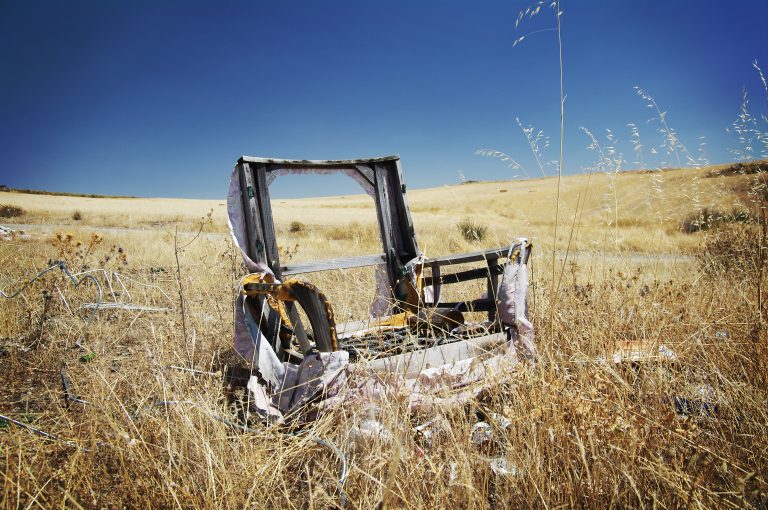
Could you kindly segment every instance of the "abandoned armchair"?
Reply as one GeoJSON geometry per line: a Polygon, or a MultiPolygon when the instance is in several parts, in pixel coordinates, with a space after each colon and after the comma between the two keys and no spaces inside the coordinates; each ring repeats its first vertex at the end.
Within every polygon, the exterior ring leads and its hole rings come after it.
{"type": "Polygon", "coordinates": [[[265,419],[279,421],[293,418],[305,421],[345,399],[380,400],[395,387],[407,396],[412,412],[446,404],[445,390],[451,390],[450,404],[458,405],[481,392],[489,373],[512,367],[521,358],[536,358],[533,327],[527,316],[528,264],[532,247],[526,238],[518,238],[506,247],[427,259],[418,248],[398,156],[372,159],[340,160],[289,160],[241,156],[232,174],[227,204],[229,225],[234,242],[240,247],[248,274],[241,279],[235,304],[235,350],[250,362],[254,373],[248,384],[252,408],[265,419]],[[379,254],[326,260],[299,265],[281,265],[268,187],[281,174],[320,174],[343,173],[358,182],[375,203],[382,249],[379,254]],[[332,304],[320,289],[294,275],[367,266],[375,266],[376,294],[367,319],[337,325],[332,304]],[[470,301],[447,302],[440,299],[442,286],[486,279],[486,294],[470,301]],[[477,316],[477,312],[487,313],[485,321],[465,321],[465,315],[477,316]],[[476,265],[445,274],[446,267],[476,265]]]}

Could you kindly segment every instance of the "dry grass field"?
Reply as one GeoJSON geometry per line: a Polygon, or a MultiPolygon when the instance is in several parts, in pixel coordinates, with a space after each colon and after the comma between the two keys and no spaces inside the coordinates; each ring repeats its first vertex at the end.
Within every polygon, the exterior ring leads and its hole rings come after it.
{"type": "MultiPolygon", "coordinates": [[[[768,503],[768,351],[765,316],[766,222],[765,172],[725,166],[648,172],[596,173],[562,178],[558,229],[555,235],[556,178],[473,183],[407,192],[421,248],[429,257],[504,245],[521,234],[534,241],[530,306],[542,359],[494,375],[495,390],[464,409],[438,409],[428,416],[409,416],[403,395],[393,395],[378,415],[389,435],[361,445],[350,430],[368,417],[369,410],[350,405],[325,415],[301,434],[259,424],[246,433],[211,418],[212,413],[231,421],[238,417],[221,378],[229,365],[242,363],[232,351],[232,302],[244,267],[226,232],[226,173],[222,174],[222,200],[118,199],[0,193],[0,204],[23,208],[21,215],[0,220],[0,225],[22,224],[29,236],[0,241],[0,289],[9,293],[56,260],[66,260],[73,273],[91,272],[104,286],[104,302],[126,302],[162,310],[100,309],[93,318],[83,304],[95,301],[95,286],[87,280],[76,289],[58,270],[47,274],[14,299],[0,301],[0,414],[17,421],[0,420],[0,508],[561,508],[765,508],[768,503]],[[638,340],[664,344],[677,354],[675,361],[616,364],[609,361],[617,345],[638,340]],[[341,493],[338,487],[340,457],[311,438],[321,438],[344,452],[348,473],[341,493]],[[494,440],[475,444],[471,429],[480,418],[490,421],[494,440]],[[438,424],[428,441],[412,429],[431,420],[438,424]],[[69,394],[89,403],[66,400],[61,369],[67,369],[69,394]],[[458,224],[474,226],[475,238],[463,235],[458,224]],[[23,426],[30,426],[56,436],[47,438],[23,426]]],[[[361,195],[273,201],[283,260],[304,261],[379,251],[373,201],[361,195]]],[[[338,318],[364,318],[373,295],[372,271],[356,269],[307,276],[330,296],[338,318]]]]}

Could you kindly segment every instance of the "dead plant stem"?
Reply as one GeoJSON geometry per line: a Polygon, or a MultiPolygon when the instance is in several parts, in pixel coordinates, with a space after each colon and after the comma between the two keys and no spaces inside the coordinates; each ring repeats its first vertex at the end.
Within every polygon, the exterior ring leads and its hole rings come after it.
{"type": "Polygon", "coordinates": [[[563,61],[562,51],[561,18],[560,2],[557,0],[556,5],[557,30],[559,57],[560,104],[560,121],[559,144],[558,173],[556,199],[556,206],[554,226],[554,233],[552,257],[552,278],[550,298],[550,336],[554,340],[555,330],[554,311],[556,307],[556,266],[558,226],[559,220],[560,197],[563,162],[564,124],[564,100],[563,61]]]}

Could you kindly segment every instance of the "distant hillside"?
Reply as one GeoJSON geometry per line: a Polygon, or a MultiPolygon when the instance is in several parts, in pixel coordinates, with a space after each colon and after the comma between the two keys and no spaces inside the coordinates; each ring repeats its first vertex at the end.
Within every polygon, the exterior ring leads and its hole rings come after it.
{"type": "Polygon", "coordinates": [[[15,188],[11,188],[4,185],[0,185],[0,191],[7,192],[27,194],[76,197],[95,198],[138,198],[134,196],[119,196],[111,195],[89,194],[76,193],[52,191],[15,188]]]}

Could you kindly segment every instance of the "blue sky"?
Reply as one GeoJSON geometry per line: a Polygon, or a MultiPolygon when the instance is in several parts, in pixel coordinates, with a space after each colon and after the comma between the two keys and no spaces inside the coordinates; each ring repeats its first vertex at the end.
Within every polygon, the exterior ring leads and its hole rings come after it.
{"type": "MultiPolygon", "coordinates": [[[[515,29],[516,14],[530,3],[510,1],[340,1],[304,2],[272,1],[1,1],[0,8],[0,183],[15,187],[104,194],[214,198],[224,197],[231,166],[240,155],[327,159],[400,154],[409,187],[426,187],[459,182],[459,171],[468,179],[499,179],[540,175],[516,118],[551,137],[546,159],[556,159],[559,106],[557,43],[554,31],[535,32],[514,48],[519,36],[554,26],[553,12],[546,10],[515,29]],[[514,171],[498,160],[475,155],[479,148],[494,148],[513,156],[524,168],[514,171]]],[[[668,122],[692,152],[705,136],[709,161],[731,161],[735,138],[724,131],[738,114],[743,86],[748,91],[752,114],[767,114],[768,100],[752,63],[755,59],[768,72],[768,4],[765,0],[600,2],[563,0],[562,30],[566,97],[565,173],[579,173],[596,159],[581,125],[602,139],[611,128],[630,167],[635,167],[628,123],[638,124],[648,167],[673,160],[650,155],[650,148],[663,142],[651,114],[632,87],[641,86],[668,112],[668,122]]],[[[299,190],[297,180],[277,180],[272,196],[303,196],[355,192],[353,181],[315,179],[299,190]]]]}

